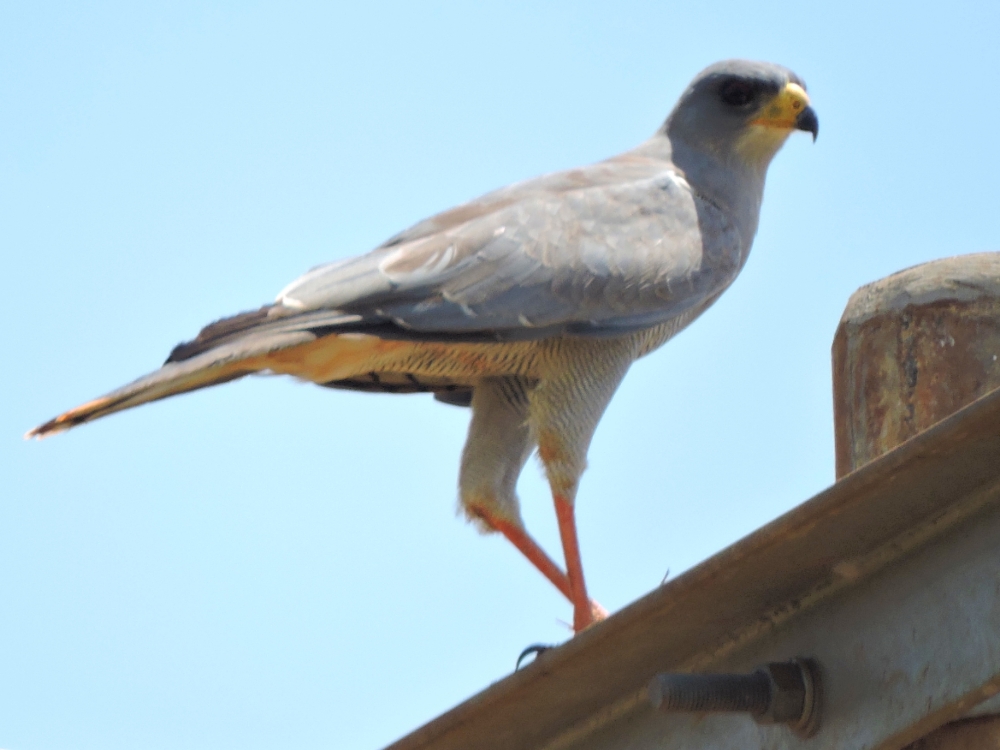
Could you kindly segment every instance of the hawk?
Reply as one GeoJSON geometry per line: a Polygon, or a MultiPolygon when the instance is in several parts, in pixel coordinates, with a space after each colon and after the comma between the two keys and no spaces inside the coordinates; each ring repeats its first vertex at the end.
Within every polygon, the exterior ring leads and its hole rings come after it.
{"type": "Polygon", "coordinates": [[[261,372],[285,374],[330,388],[393,393],[431,392],[440,401],[471,407],[471,424],[459,467],[460,507],[482,530],[501,533],[568,598],[574,609],[573,626],[577,632],[607,614],[587,596],[573,507],[590,443],[601,416],[632,363],[669,340],[701,314],[729,287],[745,264],[756,232],[768,164],[793,130],[819,132],[804,82],[788,69],[769,63],[732,60],[711,65],[692,81],[661,128],[639,147],[598,163],[513,184],[426,219],[364,255],[319,266],[284,288],[272,304],[209,324],[192,340],[174,347],[161,369],[33,428],[27,437],[43,437],[131,407],[261,372]],[[565,569],[537,544],[523,525],[515,484],[529,456],[536,448],[551,488],[563,550],[565,569]]]}

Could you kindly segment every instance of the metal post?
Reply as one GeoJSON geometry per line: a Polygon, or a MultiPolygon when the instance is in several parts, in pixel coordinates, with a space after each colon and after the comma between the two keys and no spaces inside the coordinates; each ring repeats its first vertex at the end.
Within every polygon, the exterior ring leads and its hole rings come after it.
{"type": "MultiPolygon", "coordinates": [[[[845,476],[1000,385],[1000,253],[982,253],[943,259],[910,268],[860,288],[850,299],[834,338],[833,355],[837,477],[845,476]]],[[[906,750],[964,750],[970,748],[1000,748],[1000,716],[989,716],[947,724],[906,750]]]]}
{"type": "Polygon", "coordinates": [[[833,371],[837,477],[843,477],[1000,385],[1000,253],[981,253],[939,260],[910,268],[861,288],[850,298],[833,343],[833,371]]]}

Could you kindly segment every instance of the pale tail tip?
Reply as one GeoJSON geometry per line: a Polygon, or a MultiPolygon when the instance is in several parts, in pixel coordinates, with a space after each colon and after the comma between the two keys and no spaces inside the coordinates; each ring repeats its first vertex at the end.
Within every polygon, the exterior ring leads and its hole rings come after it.
{"type": "Polygon", "coordinates": [[[99,412],[112,401],[104,397],[90,401],[60,415],[30,430],[24,435],[24,439],[42,439],[68,430],[80,424],[100,416],[99,412]]]}
{"type": "Polygon", "coordinates": [[[51,436],[68,430],[74,426],[74,422],[66,420],[62,417],[58,417],[33,428],[27,432],[23,436],[25,440],[41,440],[51,436]]]}
{"type": "Polygon", "coordinates": [[[46,424],[35,427],[24,434],[23,438],[26,440],[30,440],[34,439],[41,440],[62,430],[57,429],[54,425],[47,423],[46,424]]]}

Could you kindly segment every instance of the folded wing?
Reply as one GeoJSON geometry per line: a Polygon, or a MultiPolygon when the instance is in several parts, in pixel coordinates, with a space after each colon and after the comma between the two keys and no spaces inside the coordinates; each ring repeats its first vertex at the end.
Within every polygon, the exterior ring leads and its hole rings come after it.
{"type": "Polygon", "coordinates": [[[299,317],[304,324],[323,310],[349,316],[352,327],[373,327],[387,337],[444,340],[526,340],[561,334],[590,336],[614,335],[663,323],[720,293],[736,276],[745,256],[738,235],[722,211],[694,195],[685,181],[670,170],[653,176],[556,192],[532,191],[518,200],[497,200],[488,211],[430,233],[427,221],[366,255],[316,268],[283,290],[271,315],[283,317],[283,328],[299,317]]]}

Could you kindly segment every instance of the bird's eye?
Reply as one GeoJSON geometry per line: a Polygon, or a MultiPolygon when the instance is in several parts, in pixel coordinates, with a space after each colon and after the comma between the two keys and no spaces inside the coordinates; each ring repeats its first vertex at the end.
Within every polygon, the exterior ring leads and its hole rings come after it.
{"type": "Polygon", "coordinates": [[[722,85],[719,90],[719,95],[721,99],[725,104],[736,107],[741,107],[751,103],[756,98],[757,94],[756,88],[750,83],[742,80],[729,80],[722,85]]]}

